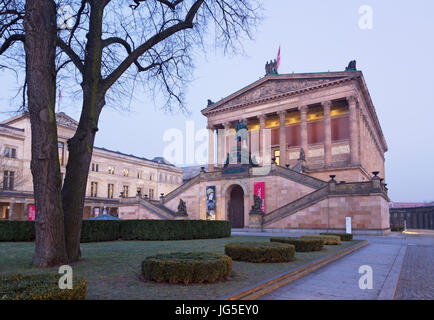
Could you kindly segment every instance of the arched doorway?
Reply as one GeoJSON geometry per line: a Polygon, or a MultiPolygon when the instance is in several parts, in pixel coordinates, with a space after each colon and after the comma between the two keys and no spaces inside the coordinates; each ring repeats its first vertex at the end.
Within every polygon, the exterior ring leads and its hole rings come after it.
{"type": "Polygon", "coordinates": [[[239,185],[235,185],[230,191],[230,195],[228,203],[228,216],[230,223],[231,221],[232,228],[244,228],[244,191],[239,185]]]}

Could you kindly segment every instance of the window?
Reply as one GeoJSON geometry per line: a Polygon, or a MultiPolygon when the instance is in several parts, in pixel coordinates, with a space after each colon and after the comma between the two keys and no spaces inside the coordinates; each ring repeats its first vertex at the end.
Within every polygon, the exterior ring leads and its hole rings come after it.
{"type": "Polygon", "coordinates": [[[141,187],[137,187],[137,195],[141,195],[142,193],[142,188],[141,187]]]}
{"type": "Polygon", "coordinates": [[[126,185],[124,185],[123,188],[123,194],[125,198],[128,197],[128,193],[129,187],[126,185]]]}
{"type": "Polygon", "coordinates": [[[151,173],[149,177],[150,182],[151,181],[154,180],[154,174],[151,173]]]}
{"type": "Polygon", "coordinates": [[[115,168],[111,166],[109,166],[108,169],[108,173],[110,174],[114,174],[115,172],[115,168]]]}
{"type": "Polygon", "coordinates": [[[123,175],[126,177],[130,176],[129,175],[129,170],[128,169],[124,169],[123,171],[123,175]]]}
{"type": "Polygon", "coordinates": [[[4,154],[5,157],[12,158],[16,158],[16,149],[11,147],[5,147],[4,154]]]}
{"type": "Polygon", "coordinates": [[[280,150],[275,150],[274,153],[275,163],[278,165],[280,165],[280,150]]]}
{"type": "Polygon", "coordinates": [[[91,182],[91,197],[97,197],[97,189],[98,183],[96,182],[91,182]]]}
{"type": "Polygon", "coordinates": [[[138,171],[137,173],[137,177],[138,179],[142,179],[143,175],[142,176],[142,171],[138,171]]]}
{"type": "Polygon", "coordinates": [[[98,172],[99,170],[99,164],[92,163],[92,169],[91,170],[95,172],[98,172]]]}
{"type": "Polygon", "coordinates": [[[62,142],[58,142],[58,147],[59,159],[59,163],[61,166],[64,165],[64,143],[62,142]]]}
{"type": "Polygon", "coordinates": [[[14,171],[9,171],[5,170],[4,172],[3,183],[3,189],[6,190],[13,190],[14,188],[14,181],[15,175],[14,171]]]}
{"type": "Polygon", "coordinates": [[[149,189],[149,199],[153,200],[152,199],[154,198],[154,190],[153,189],[149,189]]]}
{"type": "Polygon", "coordinates": [[[113,199],[114,189],[114,184],[108,184],[108,189],[107,196],[109,199],[113,199]]]}

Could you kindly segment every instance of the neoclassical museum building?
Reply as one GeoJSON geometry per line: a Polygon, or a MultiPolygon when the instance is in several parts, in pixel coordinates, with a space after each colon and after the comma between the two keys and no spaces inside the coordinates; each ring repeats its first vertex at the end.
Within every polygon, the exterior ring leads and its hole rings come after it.
{"type": "Polygon", "coordinates": [[[209,141],[209,162],[199,173],[173,191],[161,196],[159,200],[151,200],[145,197],[122,199],[124,205],[120,207],[120,216],[148,219],[206,219],[231,220],[233,228],[274,231],[289,230],[317,231],[345,230],[347,218],[351,218],[351,226],[354,233],[384,234],[390,231],[389,218],[389,201],[385,179],[385,160],[384,155],[388,148],[362,72],[357,70],[353,60],[343,72],[332,72],[280,74],[267,62],[265,76],[238,91],[215,103],[210,100],[201,113],[208,119],[209,141]],[[243,136],[238,133],[243,130],[248,133],[243,136]]]}

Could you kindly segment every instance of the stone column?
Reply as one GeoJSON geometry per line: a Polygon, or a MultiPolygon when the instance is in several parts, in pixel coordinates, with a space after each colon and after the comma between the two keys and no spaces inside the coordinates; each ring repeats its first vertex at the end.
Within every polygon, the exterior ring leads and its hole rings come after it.
{"type": "Polygon", "coordinates": [[[308,107],[306,106],[301,106],[299,107],[300,115],[300,122],[301,120],[300,129],[301,147],[304,151],[305,155],[306,162],[307,161],[309,156],[308,143],[307,119],[307,113],[308,107]]]}
{"type": "Polygon", "coordinates": [[[332,146],[331,131],[331,120],[330,115],[331,101],[326,101],[322,103],[324,114],[324,162],[325,166],[331,166],[332,162],[332,154],[331,150],[332,146]]]}
{"type": "Polygon", "coordinates": [[[265,152],[264,139],[264,132],[266,124],[266,115],[264,114],[262,114],[258,116],[260,125],[259,140],[259,152],[261,160],[260,163],[262,166],[264,162],[263,156],[264,157],[265,152]]]}
{"type": "Polygon", "coordinates": [[[208,171],[214,171],[214,128],[212,125],[208,125],[207,129],[208,129],[209,138],[208,151],[208,171]]]}
{"type": "Polygon", "coordinates": [[[9,220],[13,220],[13,214],[14,206],[15,202],[10,202],[9,207],[9,220]]]}
{"type": "MultiPolygon", "coordinates": [[[[230,122],[226,122],[222,125],[224,126],[225,134],[224,142],[225,148],[224,146],[223,161],[223,165],[225,164],[227,157],[228,152],[229,154],[230,155],[231,150],[231,137],[232,139],[231,132],[231,126],[230,122]]],[[[230,157],[229,155],[229,159],[230,157]]]]}
{"type": "Polygon", "coordinates": [[[280,122],[279,125],[279,129],[280,159],[280,166],[284,167],[287,163],[287,153],[286,134],[285,123],[285,119],[287,112],[288,111],[284,110],[278,112],[280,122]]]}
{"type": "Polygon", "coordinates": [[[352,164],[360,164],[359,155],[359,141],[358,137],[359,133],[358,131],[357,114],[357,99],[354,95],[346,98],[349,105],[349,109],[350,143],[350,160],[352,164]]]}

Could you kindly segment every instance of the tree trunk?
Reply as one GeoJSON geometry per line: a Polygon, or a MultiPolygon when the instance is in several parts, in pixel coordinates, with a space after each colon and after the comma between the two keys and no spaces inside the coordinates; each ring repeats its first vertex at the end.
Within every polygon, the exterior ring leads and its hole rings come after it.
{"type": "Polygon", "coordinates": [[[33,259],[33,264],[44,267],[67,263],[64,228],[64,219],[61,201],[61,178],[57,142],[57,130],[55,112],[56,86],[55,58],[56,46],[56,7],[53,0],[26,0],[26,14],[24,24],[26,34],[25,43],[28,105],[30,117],[32,134],[32,147],[31,170],[33,177],[34,192],[36,213],[36,229],[35,252],[33,259]]]}
{"type": "Polygon", "coordinates": [[[62,191],[62,201],[65,219],[66,248],[69,261],[76,261],[81,257],[80,248],[80,236],[87,181],[94,143],[95,135],[98,130],[98,122],[101,110],[105,104],[105,95],[106,91],[102,88],[102,80],[100,72],[101,68],[102,50],[102,19],[105,2],[93,1],[89,3],[90,5],[90,20],[89,31],[87,35],[88,41],[86,47],[86,54],[85,58],[82,88],[83,90],[83,102],[82,111],[78,127],[76,133],[68,142],[68,146],[69,156],[64,184],[62,191]]]}

